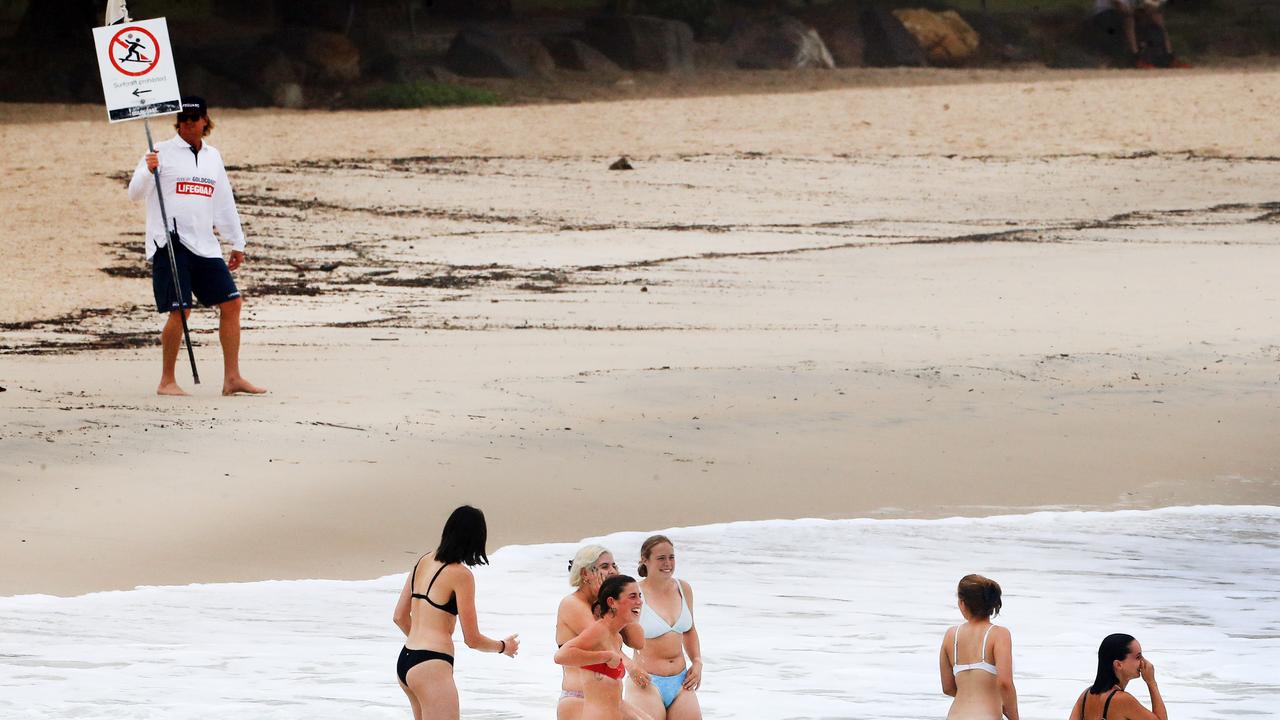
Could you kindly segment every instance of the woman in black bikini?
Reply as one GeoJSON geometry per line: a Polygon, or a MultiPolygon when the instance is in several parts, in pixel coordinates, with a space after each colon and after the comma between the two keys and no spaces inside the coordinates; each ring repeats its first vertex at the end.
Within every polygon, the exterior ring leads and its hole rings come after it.
{"type": "Polygon", "coordinates": [[[1132,636],[1125,634],[1111,634],[1103,640],[1098,651],[1098,667],[1094,684],[1079,697],[1070,714],[1070,720],[1168,720],[1167,711],[1155,680],[1154,665],[1143,656],[1141,646],[1132,636]],[[1124,690],[1128,682],[1139,677],[1146,683],[1152,703],[1152,710],[1148,711],[1137,699],[1124,690]]]}
{"type": "Polygon", "coordinates": [[[461,621],[464,641],[471,649],[502,653],[514,658],[519,646],[518,635],[512,635],[500,641],[489,638],[479,631],[475,607],[475,582],[469,566],[488,563],[485,549],[487,529],[483,512],[471,506],[461,506],[454,511],[446,522],[438,549],[419,559],[398,600],[393,617],[394,622],[407,636],[397,664],[400,685],[410,700],[415,720],[457,720],[460,711],[457,691],[453,681],[453,634],[456,622],[461,621]]]}

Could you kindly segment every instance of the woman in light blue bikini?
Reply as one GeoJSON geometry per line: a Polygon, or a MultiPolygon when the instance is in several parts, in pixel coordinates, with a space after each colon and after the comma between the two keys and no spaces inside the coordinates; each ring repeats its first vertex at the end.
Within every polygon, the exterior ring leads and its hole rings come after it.
{"type": "Polygon", "coordinates": [[[999,613],[1002,605],[1000,586],[994,581],[979,575],[966,575],[959,583],[957,591],[957,605],[966,622],[946,631],[940,652],[940,674],[944,694],[955,698],[947,716],[948,720],[1000,720],[1002,715],[1010,720],[1019,720],[1016,692],[1013,681],[1011,635],[1008,629],[992,624],[991,617],[999,613]]]}
{"type": "Polygon", "coordinates": [[[640,710],[647,713],[656,720],[701,720],[701,712],[696,693],[701,681],[702,664],[699,638],[693,615],[693,592],[689,583],[675,578],[675,553],[673,543],[666,536],[654,535],[642,544],[638,574],[644,579],[639,586],[645,601],[640,613],[640,624],[644,632],[645,644],[637,653],[638,664],[648,673],[649,684],[643,686],[629,678],[627,684],[627,699],[640,710]]]}

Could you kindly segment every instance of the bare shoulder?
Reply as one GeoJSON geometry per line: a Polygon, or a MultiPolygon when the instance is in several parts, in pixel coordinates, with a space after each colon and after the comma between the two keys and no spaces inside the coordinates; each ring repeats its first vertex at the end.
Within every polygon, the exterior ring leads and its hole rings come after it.
{"type": "Polygon", "coordinates": [[[444,565],[440,573],[441,578],[456,586],[470,586],[474,584],[474,577],[471,569],[462,563],[452,563],[444,565]]]}
{"type": "Polygon", "coordinates": [[[604,647],[610,633],[608,628],[599,622],[592,622],[579,634],[578,638],[581,642],[580,647],[585,646],[589,647],[594,646],[604,647]]]}
{"type": "Polygon", "coordinates": [[[1111,706],[1117,709],[1126,711],[1127,716],[1127,710],[1142,706],[1136,697],[1124,690],[1118,690],[1115,694],[1112,700],[1111,706]]]}
{"type": "Polygon", "coordinates": [[[583,602],[578,597],[575,592],[563,597],[559,604],[557,614],[561,620],[575,619],[584,615],[590,618],[590,608],[583,602]]]}
{"type": "Polygon", "coordinates": [[[692,595],[693,591],[691,585],[686,581],[682,579],[676,580],[679,582],[684,593],[688,597],[692,595]]]}

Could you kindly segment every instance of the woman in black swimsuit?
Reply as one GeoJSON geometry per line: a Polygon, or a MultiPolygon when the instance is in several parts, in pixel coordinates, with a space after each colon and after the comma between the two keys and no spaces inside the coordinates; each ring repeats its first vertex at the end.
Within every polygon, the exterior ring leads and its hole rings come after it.
{"type": "Polygon", "coordinates": [[[475,607],[475,582],[469,566],[488,563],[485,548],[487,529],[483,513],[470,505],[456,508],[446,522],[438,549],[419,559],[406,583],[395,608],[393,621],[407,636],[397,664],[400,685],[410,700],[415,720],[457,720],[460,711],[457,691],[453,681],[453,634],[456,622],[461,621],[464,641],[471,649],[502,653],[514,658],[519,646],[518,635],[512,635],[502,640],[491,639],[479,631],[475,607]]]}
{"type": "Polygon", "coordinates": [[[1111,634],[1103,640],[1098,651],[1098,667],[1094,684],[1080,696],[1070,714],[1070,720],[1168,720],[1167,712],[1156,682],[1154,667],[1143,655],[1141,646],[1132,636],[1125,634],[1111,634]],[[1152,710],[1148,711],[1137,699],[1124,690],[1128,682],[1140,676],[1146,684],[1151,698],[1152,710]]]}

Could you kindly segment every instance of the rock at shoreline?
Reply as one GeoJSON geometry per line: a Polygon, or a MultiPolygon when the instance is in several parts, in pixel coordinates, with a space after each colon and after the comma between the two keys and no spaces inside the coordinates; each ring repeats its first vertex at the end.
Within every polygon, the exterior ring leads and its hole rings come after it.
{"type": "Polygon", "coordinates": [[[302,61],[314,70],[319,82],[350,82],[360,76],[360,52],[350,39],[336,32],[328,32],[317,29],[306,29],[297,38],[297,43],[301,51],[302,61]]]}
{"type": "Polygon", "coordinates": [[[976,56],[980,42],[979,36],[969,24],[955,11],[935,12],[922,9],[899,9],[892,11],[924,51],[929,62],[934,65],[947,66],[961,65],[976,56]]]}
{"type": "Polygon", "coordinates": [[[683,22],[644,16],[601,16],[588,19],[586,26],[586,37],[589,43],[622,67],[629,70],[668,73],[689,71],[693,69],[694,34],[691,28],[683,22]]]}
{"type": "Polygon", "coordinates": [[[801,68],[835,68],[835,63],[831,54],[816,30],[797,19],[785,16],[775,16],[740,24],[735,28],[727,43],[734,49],[735,61],[738,67],[746,69],[770,69],[783,70],[801,68]]]}
{"type": "Polygon", "coordinates": [[[532,39],[499,32],[485,28],[469,28],[462,31],[454,38],[444,59],[448,69],[460,75],[470,77],[525,78],[548,74],[554,70],[555,63],[547,49],[540,43],[532,39]]]}
{"type": "Polygon", "coordinates": [[[605,78],[615,79],[623,74],[621,68],[604,54],[584,42],[575,38],[560,36],[544,38],[544,44],[554,60],[557,67],[577,72],[583,72],[605,78]]]}
{"type": "Polygon", "coordinates": [[[911,67],[922,67],[927,64],[925,54],[915,38],[895,15],[883,7],[876,6],[868,9],[862,15],[863,34],[865,42],[864,57],[867,65],[882,67],[906,66],[911,67]]]}

